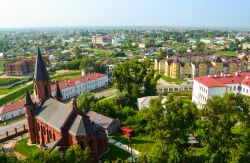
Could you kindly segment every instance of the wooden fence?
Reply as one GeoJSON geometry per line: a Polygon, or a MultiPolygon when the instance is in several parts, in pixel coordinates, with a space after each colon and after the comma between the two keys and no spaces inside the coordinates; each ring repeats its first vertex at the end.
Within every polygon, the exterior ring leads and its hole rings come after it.
{"type": "Polygon", "coordinates": [[[6,133],[0,135],[0,143],[2,143],[9,140],[22,135],[28,132],[28,130],[26,126],[24,125],[16,128],[13,129],[15,130],[7,131],[6,132],[6,133]]]}

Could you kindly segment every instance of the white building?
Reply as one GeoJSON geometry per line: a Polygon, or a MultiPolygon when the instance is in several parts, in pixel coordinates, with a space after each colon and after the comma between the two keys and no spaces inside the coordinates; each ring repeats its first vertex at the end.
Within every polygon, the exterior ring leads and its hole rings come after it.
{"type": "Polygon", "coordinates": [[[221,96],[225,93],[227,92],[246,95],[250,97],[250,72],[243,72],[239,73],[237,72],[234,74],[226,74],[216,75],[212,76],[212,75],[197,77],[194,78],[193,86],[192,101],[200,108],[207,103],[208,102],[206,101],[214,96],[221,96]]]}
{"type": "Polygon", "coordinates": [[[0,121],[3,122],[10,119],[20,116],[25,114],[24,102],[23,100],[15,103],[5,105],[1,107],[0,108],[0,121]]]}
{"type": "MultiPolygon", "coordinates": [[[[63,96],[63,100],[71,98],[79,95],[83,92],[87,92],[98,89],[104,87],[108,86],[108,78],[106,75],[98,73],[93,73],[85,76],[69,80],[66,80],[59,83],[59,86],[61,90],[63,96]]],[[[51,86],[52,96],[56,95],[55,94],[55,92],[56,84],[54,84],[51,86]]]]}
{"type": "MultiPolygon", "coordinates": [[[[144,96],[146,97],[137,98],[137,103],[139,111],[140,110],[144,108],[148,108],[151,100],[154,99],[158,98],[160,96],[144,96]]],[[[166,102],[166,98],[164,97],[163,96],[161,103],[164,104],[166,102]]]]}

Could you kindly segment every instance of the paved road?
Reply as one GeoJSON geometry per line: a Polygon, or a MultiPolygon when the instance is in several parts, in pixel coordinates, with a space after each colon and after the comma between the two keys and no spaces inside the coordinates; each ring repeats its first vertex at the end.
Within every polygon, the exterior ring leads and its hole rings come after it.
{"type": "Polygon", "coordinates": [[[15,129],[13,128],[17,128],[23,126],[25,123],[26,125],[26,119],[24,119],[19,121],[18,121],[14,123],[4,126],[0,127],[0,135],[4,133],[6,133],[6,131],[11,131],[15,129]]]}
{"type": "MultiPolygon", "coordinates": [[[[13,128],[17,128],[24,125],[26,123],[26,119],[22,120],[21,120],[17,122],[4,126],[0,127],[0,135],[6,133],[6,131],[11,131],[15,129],[13,128]]],[[[115,95],[117,91],[115,88],[114,90],[110,90],[103,92],[99,93],[95,93],[96,98],[100,98],[109,96],[114,95],[115,95]]]]}

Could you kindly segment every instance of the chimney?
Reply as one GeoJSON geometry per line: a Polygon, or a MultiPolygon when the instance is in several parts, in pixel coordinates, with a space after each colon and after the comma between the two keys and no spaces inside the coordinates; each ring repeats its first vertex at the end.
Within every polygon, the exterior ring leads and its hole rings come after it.
{"type": "Polygon", "coordinates": [[[239,76],[239,73],[237,72],[235,72],[235,76],[239,76]]]}
{"type": "Polygon", "coordinates": [[[221,77],[225,76],[223,75],[225,74],[221,73],[221,77]]]}
{"type": "Polygon", "coordinates": [[[77,103],[76,98],[72,98],[71,101],[71,105],[73,109],[77,109],[77,103]]]}

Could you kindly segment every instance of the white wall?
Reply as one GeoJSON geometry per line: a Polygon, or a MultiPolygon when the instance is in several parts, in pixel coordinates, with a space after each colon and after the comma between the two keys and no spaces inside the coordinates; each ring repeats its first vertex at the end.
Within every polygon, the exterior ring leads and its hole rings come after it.
{"type": "Polygon", "coordinates": [[[0,115],[0,121],[3,121],[11,119],[19,116],[25,114],[25,108],[21,108],[10,112],[8,112],[4,114],[0,115]]]}
{"type": "MultiPolygon", "coordinates": [[[[108,77],[106,76],[99,78],[95,80],[89,80],[91,81],[77,83],[76,85],[62,89],[61,90],[63,96],[63,100],[66,99],[68,99],[79,95],[83,92],[87,92],[90,91],[107,86],[108,84],[108,77]]],[[[53,91],[52,94],[53,97],[55,95],[55,91],[53,91]]]]}

